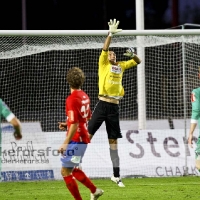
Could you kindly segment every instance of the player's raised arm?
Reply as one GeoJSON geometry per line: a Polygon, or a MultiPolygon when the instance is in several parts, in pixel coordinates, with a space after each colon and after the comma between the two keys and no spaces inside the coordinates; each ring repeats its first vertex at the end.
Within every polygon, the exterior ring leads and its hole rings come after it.
{"type": "Polygon", "coordinates": [[[122,31],[122,29],[118,29],[118,26],[120,22],[118,20],[117,22],[115,18],[114,20],[110,20],[108,23],[109,27],[109,30],[108,35],[104,43],[103,50],[108,51],[110,45],[111,39],[112,36],[117,33],[122,31]]]}

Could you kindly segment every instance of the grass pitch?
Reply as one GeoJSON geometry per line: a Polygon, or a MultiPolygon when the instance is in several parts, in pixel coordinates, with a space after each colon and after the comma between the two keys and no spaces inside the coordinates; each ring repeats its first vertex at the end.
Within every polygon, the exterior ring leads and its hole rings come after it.
{"type": "MultiPolygon", "coordinates": [[[[200,198],[200,177],[191,177],[188,176],[184,177],[157,178],[144,178],[130,179],[132,178],[123,179],[123,183],[124,183],[126,187],[122,188],[119,187],[109,179],[95,179],[91,180],[96,184],[96,186],[104,190],[104,195],[99,198],[101,200],[196,200],[200,198]]],[[[37,181],[33,182],[0,182],[0,200],[74,200],[69,192],[66,187],[64,181],[37,181]]],[[[90,200],[90,191],[78,182],[79,187],[83,200],[90,200]]]]}

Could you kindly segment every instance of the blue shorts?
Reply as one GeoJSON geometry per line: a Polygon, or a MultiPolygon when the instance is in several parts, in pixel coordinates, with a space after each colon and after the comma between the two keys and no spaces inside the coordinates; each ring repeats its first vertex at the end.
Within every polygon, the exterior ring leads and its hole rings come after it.
{"type": "Polygon", "coordinates": [[[82,161],[82,159],[86,150],[87,146],[88,145],[82,142],[77,142],[71,141],[68,145],[66,150],[63,154],[61,158],[62,167],[68,168],[72,168],[78,166],[82,161]]]}

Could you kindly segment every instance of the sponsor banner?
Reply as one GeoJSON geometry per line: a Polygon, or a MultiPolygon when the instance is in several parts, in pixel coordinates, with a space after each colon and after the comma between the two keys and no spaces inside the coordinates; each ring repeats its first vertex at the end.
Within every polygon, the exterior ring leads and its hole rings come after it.
{"type": "MultiPolygon", "coordinates": [[[[181,129],[173,130],[123,130],[122,132],[123,138],[118,140],[118,150],[120,158],[121,176],[145,177],[143,176],[154,177],[181,176],[187,173],[196,175],[199,173],[195,168],[195,154],[194,152],[196,145],[197,138],[199,134],[198,130],[195,131],[194,136],[194,143],[193,148],[189,148],[187,144],[187,136],[185,136],[185,130],[181,129]]],[[[112,164],[110,158],[110,152],[108,143],[107,138],[107,133],[104,131],[98,131],[93,138],[91,143],[88,147],[87,151],[83,159],[82,166],[86,173],[95,178],[95,173],[102,177],[110,177],[112,174],[112,164]]],[[[189,133],[189,130],[186,131],[189,133]]]]}
{"type": "Polygon", "coordinates": [[[54,179],[54,175],[53,170],[33,170],[31,171],[9,171],[1,172],[1,181],[7,182],[5,181],[22,181],[39,180],[52,180],[54,179]]]}
{"type": "MultiPolygon", "coordinates": [[[[42,132],[42,130],[40,122],[21,122],[22,132],[23,133],[41,132],[42,132]]],[[[9,123],[2,123],[1,126],[2,132],[11,133],[13,133],[13,128],[11,124],[9,123]]]]}
{"type": "Polygon", "coordinates": [[[40,132],[41,133],[23,133],[23,138],[20,140],[16,141],[13,136],[12,134],[2,133],[2,144],[1,155],[2,171],[12,170],[14,164],[14,168],[18,170],[19,169],[28,170],[37,168],[38,169],[50,169],[51,167],[48,157],[45,152],[46,148],[48,145],[46,141],[46,137],[44,133],[40,132]]]}
{"type": "MultiPolygon", "coordinates": [[[[45,134],[40,130],[40,132],[36,132],[32,128],[33,132],[30,132],[31,128],[28,132],[24,131],[23,134],[23,138],[20,140],[15,140],[13,136],[13,131],[12,126],[7,125],[3,127],[2,135],[1,154],[1,171],[2,181],[29,180],[50,179],[54,178],[53,170],[50,163],[49,159],[43,151],[45,150],[47,145],[46,138],[45,134]]],[[[35,126],[38,131],[36,122],[31,126],[35,126]]],[[[24,130],[26,130],[24,126],[24,130]]],[[[30,127],[30,122],[29,125],[30,127]]]]}
{"type": "MultiPolygon", "coordinates": [[[[166,130],[122,130],[123,138],[118,139],[118,150],[120,158],[120,173],[122,177],[156,177],[181,176],[187,173],[195,175],[198,175],[198,171],[195,168],[195,156],[194,152],[196,145],[197,138],[199,134],[198,129],[194,132],[194,144],[192,149],[187,144],[187,137],[184,129],[168,129],[166,130]]],[[[47,170],[45,169],[53,170],[55,179],[62,179],[60,172],[61,167],[60,154],[58,154],[58,149],[65,139],[65,132],[40,132],[28,133],[24,132],[22,140],[16,142],[11,134],[3,133],[2,148],[2,171],[24,171],[47,170]]],[[[113,173],[107,134],[105,130],[99,130],[94,136],[91,142],[88,146],[82,161],[81,165],[85,173],[90,177],[110,177],[113,173]]],[[[186,133],[190,133],[188,129],[186,133]]]]}

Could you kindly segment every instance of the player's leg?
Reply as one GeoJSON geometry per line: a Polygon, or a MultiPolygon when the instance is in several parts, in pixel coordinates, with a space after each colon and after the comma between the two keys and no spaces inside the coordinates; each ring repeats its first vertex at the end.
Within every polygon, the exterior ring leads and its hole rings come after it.
{"type": "Polygon", "coordinates": [[[103,195],[104,191],[96,187],[93,183],[87,176],[83,171],[78,168],[75,168],[72,173],[73,176],[80,182],[88,188],[91,192],[91,200],[95,200],[99,198],[99,197],[103,195]]]}
{"type": "Polygon", "coordinates": [[[125,186],[122,181],[120,177],[120,160],[118,152],[117,141],[116,139],[109,139],[110,149],[110,157],[112,162],[113,168],[113,176],[111,178],[112,181],[116,183],[120,187],[125,187],[125,186]]]}
{"type": "Polygon", "coordinates": [[[109,112],[108,113],[106,121],[105,119],[107,134],[108,132],[108,137],[110,148],[110,157],[112,162],[113,168],[113,175],[111,178],[112,181],[118,184],[119,187],[124,187],[124,185],[120,177],[120,160],[118,152],[117,140],[118,138],[122,138],[122,136],[119,123],[119,106],[116,104],[109,104],[108,107],[109,112]]]}
{"type": "Polygon", "coordinates": [[[198,159],[196,159],[196,167],[200,173],[200,154],[198,159]]]}
{"type": "MultiPolygon", "coordinates": [[[[77,180],[87,187],[91,192],[91,200],[96,199],[97,199],[102,195],[104,191],[100,189],[97,188],[87,176],[79,167],[75,167],[72,172],[73,177],[77,178],[75,179],[77,180]]],[[[73,146],[76,148],[74,149],[77,149],[74,155],[75,156],[81,156],[80,164],[82,161],[82,159],[85,153],[87,146],[88,145],[81,142],[80,143],[76,143],[77,147],[73,146]]]]}
{"type": "Polygon", "coordinates": [[[78,186],[74,178],[71,174],[72,170],[72,168],[68,168],[62,167],[61,170],[61,175],[62,175],[64,180],[66,184],[66,186],[74,198],[76,200],[82,200],[78,187],[78,186]]]}
{"type": "Polygon", "coordinates": [[[76,160],[79,158],[74,158],[74,153],[76,149],[74,148],[77,146],[75,146],[72,141],[70,144],[69,143],[66,150],[63,154],[61,158],[62,167],[61,170],[61,175],[62,175],[68,189],[74,198],[76,200],[82,200],[78,187],[78,186],[72,174],[73,169],[77,166],[77,165],[78,164],[71,161],[76,160]]]}
{"type": "Polygon", "coordinates": [[[88,130],[90,137],[91,140],[92,138],[96,132],[100,127],[105,120],[106,118],[104,104],[104,102],[100,101],[96,104],[96,105],[93,111],[92,116],[88,123],[88,130]]]}
{"type": "MultiPolygon", "coordinates": [[[[2,152],[1,154],[2,150],[2,146],[1,148],[2,144],[2,136],[0,131],[0,183],[2,180],[1,171],[2,167],[1,162],[2,164],[2,152]]],[[[0,120],[0,122],[1,122],[1,121],[0,120]]]]}
{"type": "MultiPolygon", "coordinates": [[[[90,189],[91,193],[94,193],[96,191],[96,187],[91,181],[79,167],[75,167],[72,172],[72,175],[80,182],[88,188],[90,189]]],[[[82,142],[78,143],[77,142],[75,149],[77,149],[74,156],[81,156],[81,160],[78,162],[81,163],[82,161],[82,159],[85,153],[87,146],[87,144],[85,144],[82,142]]]]}
{"type": "Polygon", "coordinates": [[[195,163],[196,167],[200,173],[200,137],[199,137],[196,144],[195,155],[195,163]]]}

